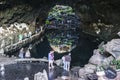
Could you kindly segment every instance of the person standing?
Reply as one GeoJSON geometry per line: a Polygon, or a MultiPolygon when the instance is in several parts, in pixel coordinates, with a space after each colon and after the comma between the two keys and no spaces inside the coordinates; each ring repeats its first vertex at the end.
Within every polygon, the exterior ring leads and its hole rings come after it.
{"type": "Polygon", "coordinates": [[[69,54],[65,56],[65,58],[66,64],[65,62],[66,66],[66,70],[69,71],[70,67],[71,57],[71,53],[69,53],[69,54]]]}
{"type": "Polygon", "coordinates": [[[25,58],[30,58],[31,56],[30,50],[28,48],[25,54],[25,58]]]}
{"type": "Polygon", "coordinates": [[[18,58],[19,57],[20,58],[24,58],[24,54],[25,54],[24,48],[21,48],[19,52],[18,58]]]}
{"type": "Polygon", "coordinates": [[[66,70],[67,70],[66,63],[65,56],[62,57],[63,69],[66,70]]]}
{"type": "Polygon", "coordinates": [[[19,34],[19,42],[22,42],[23,38],[23,35],[21,34],[19,34]]]}
{"type": "Polygon", "coordinates": [[[50,53],[48,55],[49,65],[49,69],[52,68],[54,68],[53,64],[54,60],[54,51],[50,51],[50,53]]]}

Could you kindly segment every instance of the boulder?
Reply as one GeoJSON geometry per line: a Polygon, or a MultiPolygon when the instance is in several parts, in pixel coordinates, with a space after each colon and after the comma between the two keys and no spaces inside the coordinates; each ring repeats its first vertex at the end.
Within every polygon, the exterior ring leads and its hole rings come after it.
{"type": "Polygon", "coordinates": [[[110,56],[106,58],[103,60],[103,65],[109,65],[112,60],[113,62],[114,58],[113,56],[110,56]]]}
{"type": "Polygon", "coordinates": [[[93,71],[92,69],[87,67],[86,69],[85,67],[85,73],[88,74],[94,73],[94,69],[93,71]]]}
{"type": "Polygon", "coordinates": [[[100,53],[98,49],[96,49],[93,51],[93,55],[96,55],[100,53]]]}
{"type": "Polygon", "coordinates": [[[120,59],[120,39],[114,39],[112,40],[106,44],[104,46],[105,51],[106,51],[111,54],[111,55],[115,57],[115,59],[120,59]]]}
{"type": "Polygon", "coordinates": [[[29,80],[29,78],[27,77],[25,77],[24,80],[29,80]]]}
{"type": "Polygon", "coordinates": [[[86,72],[84,68],[80,68],[82,69],[79,69],[79,77],[84,77],[86,74],[86,72]]]}
{"type": "Polygon", "coordinates": [[[34,80],[48,80],[47,72],[44,68],[43,72],[39,72],[34,75],[34,80]]]}
{"type": "Polygon", "coordinates": [[[90,74],[94,73],[94,70],[90,69],[92,68],[85,67],[80,69],[79,70],[79,77],[82,78],[86,78],[88,74],[90,74]]]}
{"type": "Polygon", "coordinates": [[[96,65],[94,65],[89,63],[85,65],[85,68],[89,69],[96,70],[96,65]]]}
{"type": "Polygon", "coordinates": [[[72,68],[71,71],[72,75],[75,77],[79,77],[79,69],[81,69],[81,67],[80,66],[76,66],[72,68]]]}
{"type": "MultiPolygon", "coordinates": [[[[103,61],[105,57],[98,53],[94,53],[94,55],[89,59],[89,63],[96,65],[102,65],[103,61]]],[[[97,50],[96,52],[98,52],[97,50]]],[[[95,52],[95,51],[94,50],[94,52],[95,52]]]]}
{"type": "Polygon", "coordinates": [[[118,32],[117,35],[120,36],[120,32],[118,32]]]}
{"type": "MultiPolygon", "coordinates": [[[[110,63],[114,58],[115,57],[111,56],[107,57],[100,54],[96,54],[94,55],[90,58],[89,63],[96,65],[102,66],[103,65],[109,65],[110,63]]],[[[90,66],[91,66],[91,68],[95,69],[95,66],[87,65],[90,66]]]]}

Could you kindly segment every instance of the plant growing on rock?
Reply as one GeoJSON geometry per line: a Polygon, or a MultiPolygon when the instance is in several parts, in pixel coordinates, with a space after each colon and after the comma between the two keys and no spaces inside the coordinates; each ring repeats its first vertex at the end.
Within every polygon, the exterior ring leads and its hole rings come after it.
{"type": "MultiPolygon", "coordinates": [[[[50,29],[45,31],[47,31],[46,33],[48,40],[52,46],[58,46],[58,48],[62,47],[63,45],[68,47],[67,48],[70,48],[68,49],[66,49],[65,53],[66,52],[70,49],[72,48],[71,47],[76,44],[73,44],[76,40],[78,38],[77,31],[75,31],[79,24],[79,19],[75,18],[77,17],[74,13],[72,7],[69,6],[57,5],[53,7],[48,14],[48,17],[46,21],[46,29],[50,29]]],[[[64,49],[61,50],[65,50],[65,48],[64,46],[64,49]]]]}
{"type": "Polygon", "coordinates": [[[120,60],[117,60],[113,59],[115,60],[111,61],[110,65],[114,67],[116,68],[114,69],[120,69],[120,60]]]}

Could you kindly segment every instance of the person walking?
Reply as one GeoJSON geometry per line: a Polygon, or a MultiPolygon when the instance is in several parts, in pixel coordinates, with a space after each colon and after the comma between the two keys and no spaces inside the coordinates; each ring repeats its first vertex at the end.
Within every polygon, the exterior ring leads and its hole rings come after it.
{"type": "Polygon", "coordinates": [[[53,64],[54,60],[54,51],[50,51],[50,53],[48,55],[49,65],[49,69],[54,68],[53,64]]]}

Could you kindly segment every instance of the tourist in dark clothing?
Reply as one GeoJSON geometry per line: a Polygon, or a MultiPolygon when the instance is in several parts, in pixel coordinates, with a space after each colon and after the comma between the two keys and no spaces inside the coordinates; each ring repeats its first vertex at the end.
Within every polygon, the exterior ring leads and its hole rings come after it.
{"type": "Polygon", "coordinates": [[[69,54],[62,57],[63,63],[64,64],[63,68],[68,71],[69,71],[70,67],[71,57],[71,53],[69,53],[69,54]]]}
{"type": "Polygon", "coordinates": [[[54,71],[54,69],[49,69],[49,78],[48,76],[49,80],[54,80],[54,74],[55,76],[54,71]]]}
{"type": "Polygon", "coordinates": [[[70,67],[71,57],[71,53],[69,53],[69,54],[65,56],[66,66],[66,70],[69,71],[70,67]]]}

